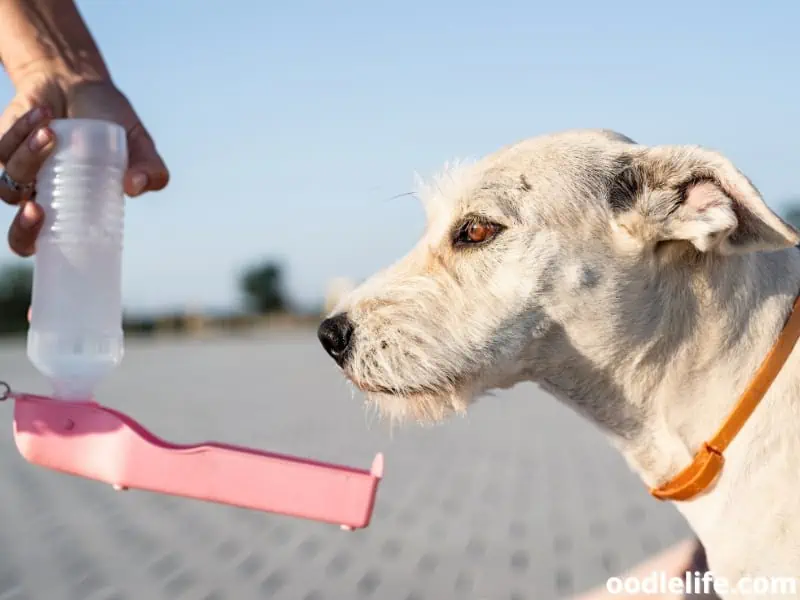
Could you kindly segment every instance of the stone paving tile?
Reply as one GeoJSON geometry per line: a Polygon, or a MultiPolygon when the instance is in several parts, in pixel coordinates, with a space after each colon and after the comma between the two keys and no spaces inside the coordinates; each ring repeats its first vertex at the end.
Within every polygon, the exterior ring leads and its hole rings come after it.
{"type": "MultiPolygon", "coordinates": [[[[0,406],[0,475],[0,600],[253,600],[549,600],[581,593],[688,535],[687,525],[673,508],[654,500],[597,431],[533,386],[522,386],[479,402],[468,415],[437,426],[392,428],[368,412],[318,348],[312,331],[291,334],[254,334],[233,339],[129,341],[124,364],[99,390],[97,400],[124,410],[167,439],[186,442],[216,439],[366,467],[377,450],[386,454],[386,471],[370,528],[349,534],[327,525],[136,491],[116,493],[110,487],[30,466],[16,453],[11,436],[11,407],[0,406]]],[[[0,345],[0,377],[20,389],[45,393],[46,386],[27,363],[22,343],[0,345]]]]}

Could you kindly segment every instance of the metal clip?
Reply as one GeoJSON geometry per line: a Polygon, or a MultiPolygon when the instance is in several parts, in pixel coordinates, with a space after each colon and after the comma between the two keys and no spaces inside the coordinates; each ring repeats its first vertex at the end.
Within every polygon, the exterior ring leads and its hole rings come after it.
{"type": "Polygon", "coordinates": [[[7,400],[11,397],[12,391],[10,385],[3,381],[0,381],[0,402],[7,400]]]}

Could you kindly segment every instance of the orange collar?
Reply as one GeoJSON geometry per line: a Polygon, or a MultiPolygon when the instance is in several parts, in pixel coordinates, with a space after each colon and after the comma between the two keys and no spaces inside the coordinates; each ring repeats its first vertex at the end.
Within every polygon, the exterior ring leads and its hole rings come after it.
{"type": "Polygon", "coordinates": [[[693,462],[670,480],[658,487],[650,490],[651,494],[661,500],[688,500],[705,490],[717,478],[724,464],[723,452],[739,432],[758,405],[777,376],[791,352],[800,336],[800,296],[798,296],[781,333],[728,417],[711,440],[705,443],[695,456],[693,462]]]}

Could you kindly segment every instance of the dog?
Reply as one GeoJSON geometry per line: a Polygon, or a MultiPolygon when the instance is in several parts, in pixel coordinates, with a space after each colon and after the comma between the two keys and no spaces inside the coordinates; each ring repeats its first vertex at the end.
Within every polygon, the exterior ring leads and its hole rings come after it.
{"type": "MultiPolygon", "coordinates": [[[[599,427],[648,487],[660,486],[685,467],[724,420],[780,334],[800,289],[800,233],[769,208],[753,183],[720,152],[697,146],[645,146],[609,130],[570,130],[523,140],[478,160],[450,165],[437,178],[421,185],[419,195],[426,213],[426,229],[411,252],[350,291],[319,326],[318,338],[347,378],[390,418],[432,422],[461,411],[488,392],[530,380],[599,427]]],[[[711,572],[729,582],[760,576],[782,578],[800,575],[800,351],[795,349],[749,420],[726,450],[723,472],[703,494],[676,504],[705,547],[711,572]]],[[[791,597],[784,591],[736,598],[791,597]]]]}

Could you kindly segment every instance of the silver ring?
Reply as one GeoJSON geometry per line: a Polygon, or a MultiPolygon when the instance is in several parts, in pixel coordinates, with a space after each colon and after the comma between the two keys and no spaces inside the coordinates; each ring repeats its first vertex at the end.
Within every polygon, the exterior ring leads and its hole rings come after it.
{"type": "Polygon", "coordinates": [[[4,168],[0,172],[0,181],[8,187],[12,191],[21,193],[32,190],[34,187],[34,183],[25,184],[21,184],[12,178],[4,168]]]}

